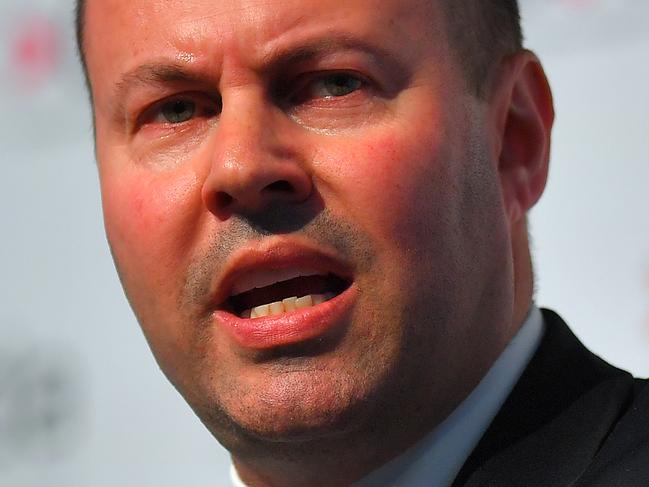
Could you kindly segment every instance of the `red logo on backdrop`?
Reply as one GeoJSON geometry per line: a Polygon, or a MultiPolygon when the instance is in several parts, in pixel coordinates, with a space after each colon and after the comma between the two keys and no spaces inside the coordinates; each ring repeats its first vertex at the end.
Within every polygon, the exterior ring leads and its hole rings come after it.
{"type": "Polygon", "coordinates": [[[58,67],[61,56],[61,37],[58,26],[50,19],[41,15],[33,14],[18,21],[16,27],[15,34],[11,40],[10,63],[11,70],[14,76],[19,82],[27,84],[26,88],[36,88],[50,80],[58,67]]]}

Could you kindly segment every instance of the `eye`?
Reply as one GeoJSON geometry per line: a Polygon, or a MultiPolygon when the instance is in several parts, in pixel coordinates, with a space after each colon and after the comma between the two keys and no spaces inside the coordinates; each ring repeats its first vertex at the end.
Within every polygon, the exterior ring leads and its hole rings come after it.
{"type": "Polygon", "coordinates": [[[216,117],[220,114],[222,106],[220,95],[197,92],[189,92],[167,98],[156,102],[139,113],[133,123],[133,131],[150,125],[172,129],[176,126],[183,126],[185,124],[204,121],[216,117]]]}
{"type": "Polygon", "coordinates": [[[185,122],[191,119],[195,116],[197,110],[196,103],[188,100],[173,100],[162,105],[159,110],[159,117],[163,119],[158,121],[174,124],[177,124],[185,122]]]}
{"type": "Polygon", "coordinates": [[[317,73],[307,73],[301,76],[291,85],[278,87],[278,98],[286,99],[295,106],[303,104],[307,105],[324,103],[338,99],[344,99],[349,96],[354,94],[367,86],[367,81],[362,77],[353,73],[339,72],[317,73]]]}
{"type": "Polygon", "coordinates": [[[315,80],[312,83],[309,90],[309,96],[313,98],[329,98],[342,97],[350,94],[360,89],[363,85],[363,81],[352,75],[344,73],[334,73],[315,80]]]}

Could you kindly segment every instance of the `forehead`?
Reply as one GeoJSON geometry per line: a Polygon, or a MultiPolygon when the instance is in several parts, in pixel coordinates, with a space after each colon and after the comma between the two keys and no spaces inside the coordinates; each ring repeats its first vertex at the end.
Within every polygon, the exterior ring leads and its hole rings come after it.
{"type": "Polygon", "coordinates": [[[252,61],[259,60],[270,51],[307,38],[334,34],[351,35],[362,39],[413,48],[407,45],[441,38],[441,13],[433,0],[354,0],[347,2],[336,0],[87,0],[85,24],[85,51],[93,85],[107,81],[106,74],[123,71],[156,58],[175,58],[178,62],[208,60],[212,63],[222,63],[225,55],[252,61]],[[92,76],[99,69],[102,77],[92,76]]]}
{"type": "Polygon", "coordinates": [[[256,38],[276,35],[297,24],[319,21],[347,24],[361,30],[369,24],[388,22],[393,26],[399,26],[404,20],[420,18],[424,15],[433,19],[438,15],[429,15],[435,10],[436,2],[432,0],[354,0],[343,2],[339,0],[86,0],[86,19],[90,25],[86,29],[94,33],[104,25],[116,23],[123,27],[140,29],[138,38],[160,29],[182,32],[186,35],[195,34],[219,33],[221,39],[228,33],[238,32],[244,41],[253,41],[246,33],[256,38]],[[209,28],[207,32],[200,29],[209,28]]]}

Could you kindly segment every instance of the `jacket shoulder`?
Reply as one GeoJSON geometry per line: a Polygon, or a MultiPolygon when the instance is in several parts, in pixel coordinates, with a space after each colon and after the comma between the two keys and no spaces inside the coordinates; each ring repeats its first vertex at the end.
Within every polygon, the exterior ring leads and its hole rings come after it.
{"type": "Polygon", "coordinates": [[[592,464],[580,479],[578,486],[600,487],[617,485],[622,486],[649,486],[649,380],[634,379],[633,394],[624,413],[617,422],[610,435],[606,438],[592,464]]]}
{"type": "Polygon", "coordinates": [[[540,346],[509,397],[459,473],[453,486],[539,486],[634,485],[635,479],[630,477],[628,482],[613,482],[609,479],[629,469],[639,478],[640,485],[649,486],[649,480],[643,481],[649,473],[649,441],[649,389],[647,382],[635,379],[627,372],[609,364],[585,348],[556,313],[542,309],[546,330],[540,346]]]}

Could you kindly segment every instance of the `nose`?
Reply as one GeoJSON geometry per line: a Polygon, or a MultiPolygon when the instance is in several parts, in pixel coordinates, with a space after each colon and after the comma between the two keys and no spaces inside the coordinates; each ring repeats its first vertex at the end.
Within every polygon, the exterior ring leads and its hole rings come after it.
{"type": "Polygon", "coordinates": [[[202,190],[202,196],[205,206],[222,221],[234,214],[258,214],[277,204],[298,204],[308,200],[313,190],[311,175],[307,172],[305,162],[291,134],[294,124],[285,118],[280,110],[258,97],[241,94],[237,97],[233,97],[227,106],[225,96],[218,127],[211,143],[209,173],[205,179],[202,190]]]}

